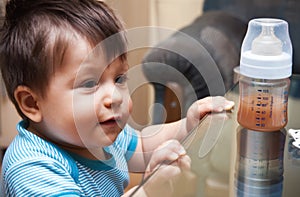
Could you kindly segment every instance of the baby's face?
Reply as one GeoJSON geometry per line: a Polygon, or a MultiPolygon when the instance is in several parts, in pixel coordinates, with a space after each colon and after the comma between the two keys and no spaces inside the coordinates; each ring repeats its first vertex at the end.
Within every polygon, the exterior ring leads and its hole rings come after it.
{"type": "Polygon", "coordinates": [[[80,149],[86,146],[91,149],[110,145],[116,138],[126,123],[132,108],[132,103],[127,85],[127,73],[128,67],[127,63],[120,60],[120,58],[116,59],[108,65],[103,61],[103,55],[92,52],[90,45],[84,39],[77,39],[69,47],[65,53],[61,68],[55,70],[54,76],[51,78],[45,99],[39,103],[43,114],[42,129],[43,135],[61,146],[66,146],[69,148],[80,149]]]}

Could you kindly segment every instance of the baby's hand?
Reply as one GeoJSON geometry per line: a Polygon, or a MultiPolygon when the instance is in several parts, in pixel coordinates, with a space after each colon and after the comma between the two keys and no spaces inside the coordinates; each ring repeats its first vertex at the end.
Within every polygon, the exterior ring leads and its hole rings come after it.
{"type": "Polygon", "coordinates": [[[196,126],[199,122],[207,113],[212,112],[219,112],[226,111],[232,109],[234,105],[234,101],[229,101],[223,97],[221,96],[217,96],[215,97],[207,97],[196,101],[192,104],[187,113],[187,130],[189,131],[196,126]]]}
{"type": "Polygon", "coordinates": [[[163,196],[170,197],[175,195],[179,192],[178,190],[182,185],[182,183],[188,183],[186,187],[192,195],[189,196],[195,195],[196,181],[196,176],[190,171],[191,165],[191,158],[187,155],[185,150],[181,144],[176,140],[169,140],[157,148],[153,153],[148,166],[145,176],[146,177],[155,171],[155,174],[149,178],[140,191],[143,195],[136,195],[139,196],[163,196]]]}
{"type": "MultiPolygon", "coordinates": [[[[167,174],[164,175],[167,176],[173,176],[177,174],[182,170],[189,170],[190,168],[191,162],[190,158],[186,154],[186,152],[182,145],[176,140],[168,140],[157,148],[158,149],[155,149],[152,155],[148,165],[145,174],[145,178],[149,175],[159,167],[161,166],[159,165],[171,164],[174,169],[167,174]]],[[[167,171],[169,170],[164,170],[167,171]]]]}

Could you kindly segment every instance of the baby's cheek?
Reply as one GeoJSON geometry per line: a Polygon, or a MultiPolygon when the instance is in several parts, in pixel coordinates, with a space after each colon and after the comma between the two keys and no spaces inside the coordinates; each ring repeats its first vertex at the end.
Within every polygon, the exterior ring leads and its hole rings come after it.
{"type": "Polygon", "coordinates": [[[128,104],[128,110],[131,115],[132,112],[133,104],[131,99],[129,97],[128,104]]]}

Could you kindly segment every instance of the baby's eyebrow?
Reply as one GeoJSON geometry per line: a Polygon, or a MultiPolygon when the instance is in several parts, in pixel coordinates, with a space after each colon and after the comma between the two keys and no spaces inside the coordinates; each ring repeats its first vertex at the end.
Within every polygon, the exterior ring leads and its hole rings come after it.
{"type": "Polygon", "coordinates": [[[100,71],[106,69],[109,65],[104,61],[99,58],[88,58],[84,60],[80,65],[78,69],[78,71],[82,70],[86,71],[91,72],[99,71],[100,68],[100,71]]]}
{"type": "MultiPolygon", "coordinates": [[[[121,60],[117,60],[117,59],[114,61],[119,61],[121,63],[117,64],[116,64],[119,70],[126,72],[127,72],[129,68],[129,64],[128,63],[121,60]]],[[[115,64],[114,63],[114,62],[113,60],[108,66],[107,64],[107,68],[111,68],[111,65],[115,64]]]]}
{"type": "Polygon", "coordinates": [[[127,62],[123,62],[122,64],[121,62],[121,67],[125,70],[127,71],[129,68],[129,64],[127,62]]]}

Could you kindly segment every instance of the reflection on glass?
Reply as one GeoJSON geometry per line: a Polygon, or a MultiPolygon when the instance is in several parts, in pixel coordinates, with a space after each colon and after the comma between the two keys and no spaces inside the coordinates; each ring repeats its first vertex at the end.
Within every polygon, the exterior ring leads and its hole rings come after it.
{"type": "Polygon", "coordinates": [[[299,149],[293,145],[294,139],[291,137],[289,137],[288,144],[288,158],[292,160],[292,163],[295,165],[300,165],[300,149],[299,149]]]}
{"type": "Polygon", "coordinates": [[[240,127],[238,127],[237,142],[237,156],[235,176],[236,196],[241,197],[259,197],[263,196],[274,197],[278,197],[282,195],[283,179],[283,156],[285,139],[285,135],[281,131],[267,132],[261,132],[250,130],[240,127]]]}

